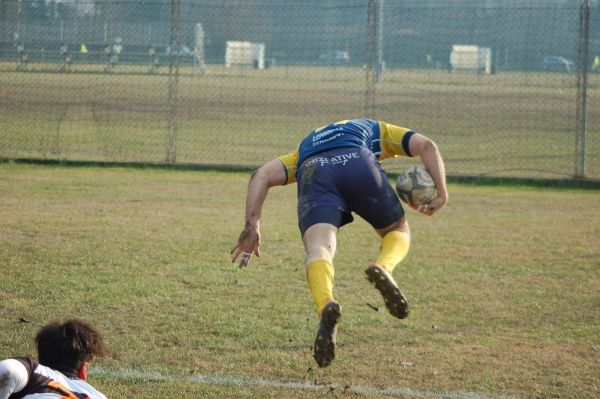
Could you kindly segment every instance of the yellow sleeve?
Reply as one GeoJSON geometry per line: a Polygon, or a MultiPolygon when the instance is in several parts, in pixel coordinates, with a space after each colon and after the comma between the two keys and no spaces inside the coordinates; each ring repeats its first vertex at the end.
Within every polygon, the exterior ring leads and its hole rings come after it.
{"type": "Polygon", "coordinates": [[[299,152],[297,148],[294,152],[284,155],[277,157],[282,163],[286,172],[287,180],[286,184],[290,184],[296,182],[296,172],[297,164],[299,157],[299,152]]]}
{"type": "Polygon", "coordinates": [[[380,128],[381,150],[380,160],[383,160],[387,158],[394,158],[400,156],[412,156],[409,151],[408,146],[408,140],[413,133],[411,130],[406,128],[397,126],[379,121],[380,128]]]}

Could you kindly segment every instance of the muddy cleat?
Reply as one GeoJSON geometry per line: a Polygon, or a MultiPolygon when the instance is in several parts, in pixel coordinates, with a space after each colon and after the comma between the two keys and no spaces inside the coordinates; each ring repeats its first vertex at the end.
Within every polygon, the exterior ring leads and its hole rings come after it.
{"type": "Polygon", "coordinates": [[[334,360],[335,356],[336,337],[337,323],[341,315],[341,306],[336,301],[330,301],[325,306],[322,312],[313,348],[314,350],[313,356],[320,368],[326,367],[334,360]]]}
{"type": "Polygon", "coordinates": [[[365,271],[367,278],[381,294],[384,300],[386,306],[391,315],[400,319],[406,318],[408,315],[408,305],[407,300],[396,283],[391,274],[384,269],[377,265],[370,265],[365,271]]]}

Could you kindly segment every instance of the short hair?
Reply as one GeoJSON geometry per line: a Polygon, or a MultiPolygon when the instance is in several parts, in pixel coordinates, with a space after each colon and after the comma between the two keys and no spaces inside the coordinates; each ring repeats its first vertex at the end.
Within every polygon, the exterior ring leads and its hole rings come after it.
{"type": "Polygon", "coordinates": [[[84,321],[76,319],[68,319],[53,322],[41,328],[37,334],[35,340],[38,352],[38,360],[40,364],[54,369],[67,374],[76,374],[82,365],[96,356],[101,356],[108,353],[101,333],[91,325],[84,321]]]}

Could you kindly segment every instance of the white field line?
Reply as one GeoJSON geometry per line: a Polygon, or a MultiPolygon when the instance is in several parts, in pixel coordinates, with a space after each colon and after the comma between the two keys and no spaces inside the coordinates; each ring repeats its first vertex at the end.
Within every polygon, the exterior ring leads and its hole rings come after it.
{"type": "Polygon", "coordinates": [[[512,397],[502,396],[493,397],[473,392],[457,392],[453,393],[422,391],[401,387],[372,387],[355,385],[351,386],[334,383],[312,383],[304,381],[282,381],[262,379],[253,379],[229,376],[217,376],[201,375],[179,376],[164,374],[157,371],[141,371],[127,368],[115,369],[96,366],[91,368],[90,375],[94,375],[122,380],[138,380],[193,383],[209,385],[223,385],[266,388],[276,388],[294,390],[317,391],[333,391],[353,393],[365,395],[383,395],[413,398],[450,399],[516,399],[512,397]]]}

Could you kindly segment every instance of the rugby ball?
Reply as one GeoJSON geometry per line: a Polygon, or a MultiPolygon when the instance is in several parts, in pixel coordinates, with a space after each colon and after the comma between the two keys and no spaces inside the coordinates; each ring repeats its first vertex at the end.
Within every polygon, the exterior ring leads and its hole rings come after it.
{"type": "Polygon", "coordinates": [[[400,199],[409,205],[413,206],[417,206],[428,203],[430,201],[436,196],[436,188],[432,177],[424,167],[418,166],[413,166],[399,174],[396,183],[396,190],[400,199]]]}

